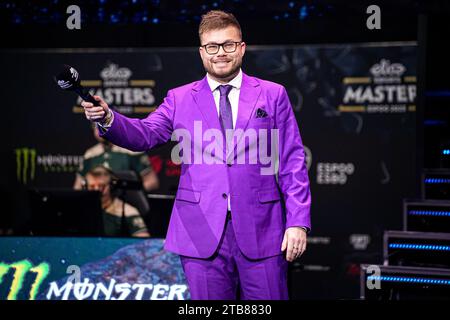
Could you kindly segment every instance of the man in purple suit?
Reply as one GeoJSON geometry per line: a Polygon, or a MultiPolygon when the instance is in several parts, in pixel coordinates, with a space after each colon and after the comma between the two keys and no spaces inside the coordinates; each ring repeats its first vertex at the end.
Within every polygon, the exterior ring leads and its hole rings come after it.
{"type": "Polygon", "coordinates": [[[204,79],[170,90],[160,106],[145,119],[131,119],[111,110],[99,96],[94,97],[102,106],[96,107],[86,102],[82,103],[87,118],[98,123],[101,135],[116,145],[135,151],[145,151],[170,139],[180,141],[181,150],[172,152],[181,158],[181,175],[164,248],[179,255],[193,299],[288,299],[287,280],[287,265],[306,250],[306,236],[310,229],[310,206],[311,200],[305,155],[297,123],[285,88],[279,84],[249,76],[242,72],[241,67],[246,45],[242,40],[240,25],[233,15],[222,11],[210,11],[202,17],[199,29],[200,43],[199,52],[207,73],[204,79]],[[266,153],[276,158],[269,168],[266,153]]]}

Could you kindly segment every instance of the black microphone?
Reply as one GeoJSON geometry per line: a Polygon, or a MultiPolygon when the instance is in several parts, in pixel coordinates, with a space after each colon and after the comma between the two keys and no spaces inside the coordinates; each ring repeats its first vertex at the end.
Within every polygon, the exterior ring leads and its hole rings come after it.
{"type": "Polygon", "coordinates": [[[64,68],[58,75],[54,76],[54,80],[61,89],[65,90],[74,91],[84,100],[94,104],[96,106],[100,106],[100,102],[94,99],[94,97],[89,93],[88,89],[84,88],[80,83],[80,79],[79,74],[76,69],[68,65],[63,65],[64,68]]]}
{"type": "Polygon", "coordinates": [[[120,189],[123,190],[142,190],[142,185],[141,181],[136,180],[124,179],[112,179],[110,183],[111,189],[114,190],[120,189]]]}

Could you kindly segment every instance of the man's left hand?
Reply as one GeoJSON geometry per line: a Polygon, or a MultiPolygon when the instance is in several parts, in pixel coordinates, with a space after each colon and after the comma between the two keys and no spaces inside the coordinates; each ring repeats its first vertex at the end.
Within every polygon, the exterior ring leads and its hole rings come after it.
{"type": "Polygon", "coordinates": [[[286,259],[287,261],[291,262],[300,256],[305,252],[306,248],[306,232],[303,228],[297,227],[291,227],[285,230],[284,238],[282,244],[281,251],[285,251],[287,248],[286,259]]]}

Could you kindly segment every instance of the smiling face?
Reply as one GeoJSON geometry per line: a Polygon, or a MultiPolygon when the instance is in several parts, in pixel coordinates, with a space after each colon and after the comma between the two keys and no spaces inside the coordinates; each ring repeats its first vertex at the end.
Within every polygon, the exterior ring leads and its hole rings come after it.
{"type": "Polygon", "coordinates": [[[89,172],[86,176],[87,188],[88,190],[93,191],[98,191],[102,193],[102,196],[108,196],[110,191],[110,185],[111,179],[109,175],[105,173],[91,173],[89,172]]]}
{"type": "MultiPolygon", "coordinates": [[[[203,46],[199,48],[201,58],[205,69],[213,79],[221,83],[226,83],[233,79],[238,74],[242,64],[242,59],[245,53],[246,45],[244,42],[237,44],[236,52],[229,53],[225,52],[222,46],[221,46],[216,54],[209,54],[203,46]]],[[[238,29],[232,25],[223,29],[218,29],[207,31],[201,35],[201,45],[214,44],[222,44],[226,42],[238,42],[242,40],[238,29]]]]}

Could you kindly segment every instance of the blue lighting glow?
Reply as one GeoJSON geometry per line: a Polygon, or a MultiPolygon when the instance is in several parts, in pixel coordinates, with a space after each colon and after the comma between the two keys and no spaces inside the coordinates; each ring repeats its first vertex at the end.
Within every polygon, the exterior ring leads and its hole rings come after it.
{"type": "Polygon", "coordinates": [[[447,121],[435,119],[426,119],[428,120],[424,120],[424,125],[429,126],[440,126],[447,125],[447,121]]]}
{"type": "Polygon", "coordinates": [[[432,184],[441,184],[450,183],[450,179],[446,178],[426,178],[425,181],[425,183],[432,184]]]}
{"type": "Polygon", "coordinates": [[[119,22],[119,20],[117,16],[113,14],[111,15],[110,16],[110,22],[114,24],[119,22]]]}
{"type": "Polygon", "coordinates": [[[450,91],[444,90],[440,91],[428,91],[426,92],[426,96],[435,97],[449,97],[450,95],[450,91]]]}
{"type": "Polygon", "coordinates": [[[370,276],[366,278],[368,279],[366,280],[376,280],[392,282],[402,282],[413,283],[428,284],[449,285],[450,285],[450,280],[444,279],[434,279],[426,278],[410,277],[382,276],[370,276]]]}
{"type": "MultiPolygon", "coordinates": [[[[222,9],[232,12],[244,20],[248,18],[253,19],[261,16],[261,20],[269,12],[275,21],[314,20],[326,14],[330,16],[340,14],[334,6],[323,4],[308,5],[305,1],[284,0],[267,2],[262,6],[255,6],[254,1],[238,0],[228,1],[181,1],[171,7],[169,16],[167,13],[167,3],[159,0],[138,0],[124,1],[99,0],[97,1],[80,1],[88,3],[81,9],[86,11],[84,23],[121,24],[140,24],[155,23],[152,18],[158,18],[158,23],[175,22],[189,23],[200,20],[199,13],[204,13],[210,9],[222,9]],[[99,19],[98,12],[101,8],[105,9],[105,16],[99,19]],[[148,16],[146,20],[141,17],[148,16]]],[[[57,0],[41,1],[42,5],[36,6],[33,1],[28,0],[22,1],[4,0],[0,5],[2,21],[8,24],[60,24],[66,20],[65,14],[53,15],[61,12],[61,1],[57,0]]]]}
{"type": "Polygon", "coordinates": [[[416,215],[433,216],[450,216],[450,211],[435,211],[417,210],[412,210],[407,212],[410,215],[416,215]]]}
{"type": "Polygon", "coordinates": [[[443,151],[442,149],[442,154],[445,155],[450,155],[450,149],[444,149],[443,151]]]}
{"type": "Polygon", "coordinates": [[[450,246],[442,245],[436,245],[414,244],[394,243],[390,243],[388,248],[399,249],[403,249],[422,250],[443,251],[450,251],[450,246]]]}
{"type": "Polygon", "coordinates": [[[304,5],[300,8],[299,13],[299,18],[300,20],[304,20],[308,15],[308,10],[306,5],[304,5]]]}

